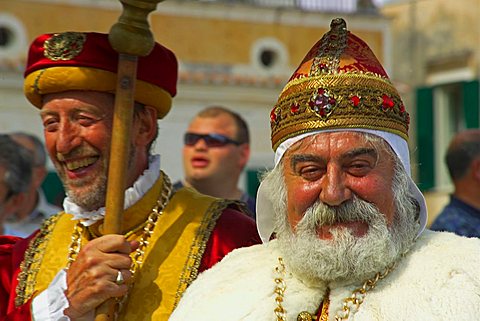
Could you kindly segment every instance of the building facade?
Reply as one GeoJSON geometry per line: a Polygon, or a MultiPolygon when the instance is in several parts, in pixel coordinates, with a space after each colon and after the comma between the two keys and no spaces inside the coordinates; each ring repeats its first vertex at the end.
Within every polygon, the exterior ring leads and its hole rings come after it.
{"type": "MultiPolygon", "coordinates": [[[[370,1],[338,1],[336,6],[331,6],[332,1],[254,0],[207,1],[170,0],[159,3],[157,10],[150,14],[149,20],[155,39],[175,52],[179,61],[179,73],[178,95],[174,98],[172,110],[167,117],[159,122],[159,138],[154,149],[162,154],[162,166],[174,181],[182,177],[181,153],[183,133],[194,114],[208,105],[217,104],[236,110],[246,118],[251,131],[252,155],[242,182],[243,188],[254,194],[258,183],[257,173],[273,165],[273,154],[270,143],[269,115],[283,86],[312,45],[328,30],[331,19],[341,16],[347,21],[348,28],[366,41],[389,72],[391,71],[391,42],[389,32],[389,21],[377,11],[370,1]]],[[[0,131],[25,129],[42,137],[42,128],[38,115],[25,99],[22,90],[22,75],[29,43],[39,34],[50,32],[73,31],[89,31],[108,32],[121,13],[121,4],[116,0],[0,0],[0,131]]]]}
{"type": "Polygon", "coordinates": [[[411,147],[417,180],[422,191],[426,194],[431,222],[448,201],[448,195],[453,189],[444,160],[444,156],[450,140],[456,132],[469,128],[479,128],[480,120],[480,19],[480,1],[476,0],[402,0],[388,2],[382,9],[382,13],[391,20],[392,40],[392,55],[394,80],[403,91],[402,95],[413,113],[412,130],[413,137],[411,147]]]}

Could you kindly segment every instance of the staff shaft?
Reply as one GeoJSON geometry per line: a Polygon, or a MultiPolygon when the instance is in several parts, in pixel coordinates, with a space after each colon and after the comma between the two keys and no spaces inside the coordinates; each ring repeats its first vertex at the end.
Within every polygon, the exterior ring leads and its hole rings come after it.
{"type": "MultiPolygon", "coordinates": [[[[124,203],[124,195],[127,183],[127,168],[130,151],[130,143],[134,104],[134,94],[137,66],[137,57],[131,55],[119,54],[118,76],[114,112],[109,163],[108,178],[108,185],[106,197],[106,211],[104,223],[104,234],[121,234],[122,230],[124,203]]],[[[104,321],[113,320],[115,300],[111,299],[104,303],[97,309],[95,321],[104,321]]]]}

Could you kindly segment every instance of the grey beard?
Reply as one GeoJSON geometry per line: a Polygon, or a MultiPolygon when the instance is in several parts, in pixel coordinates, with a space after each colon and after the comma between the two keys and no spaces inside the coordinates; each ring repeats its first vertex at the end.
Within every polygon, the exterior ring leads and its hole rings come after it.
{"type": "MultiPolygon", "coordinates": [[[[387,226],[385,215],[379,212],[375,205],[355,197],[351,200],[339,206],[331,207],[318,201],[309,208],[293,232],[287,219],[285,202],[276,202],[277,217],[276,228],[279,249],[289,270],[305,282],[316,284],[320,282],[345,281],[364,281],[378,272],[382,272],[389,266],[398,260],[413,245],[418,229],[418,224],[415,220],[415,206],[407,186],[398,190],[394,186],[396,207],[397,211],[390,227],[387,226]],[[317,235],[317,228],[322,225],[331,225],[336,222],[348,222],[351,221],[362,221],[368,224],[368,232],[362,237],[355,237],[348,228],[331,229],[332,239],[328,240],[319,239],[317,235]]],[[[284,192],[276,192],[278,197],[284,192]]],[[[280,190],[285,184],[280,184],[280,190]]]]}
{"type": "Polygon", "coordinates": [[[287,221],[278,231],[277,236],[280,249],[287,265],[293,273],[297,275],[303,280],[312,283],[349,280],[362,280],[379,271],[383,270],[393,262],[397,260],[403,251],[393,235],[389,230],[384,216],[371,204],[357,198],[336,208],[317,202],[309,208],[293,233],[287,221]],[[331,229],[332,240],[320,240],[317,235],[317,227],[323,225],[330,225],[336,222],[347,222],[349,221],[361,221],[368,222],[369,227],[366,235],[362,237],[355,237],[348,228],[331,229]],[[358,210],[363,207],[363,211],[358,210]]]}
{"type": "MultiPolygon", "coordinates": [[[[97,181],[92,185],[89,181],[89,191],[80,193],[76,192],[75,189],[71,189],[66,185],[64,183],[64,188],[68,197],[76,204],[86,211],[93,211],[105,206],[106,206],[106,199],[108,179],[108,168],[109,158],[104,159],[105,164],[104,165],[105,171],[97,177],[97,181]]],[[[132,169],[133,165],[135,156],[135,146],[131,143],[127,162],[127,167],[132,169]]]]}
{"type": "Polygon", "coordinates": [[[106,195],[107,189],[107,175],[104,173],[98,177],[95,185],[90,185],[90,191],[82,193],[77,193],[74,189],[70,190],[65,187],[67,196],[76,204],[86,211],[93,211],[105,206],[106,195]]]}

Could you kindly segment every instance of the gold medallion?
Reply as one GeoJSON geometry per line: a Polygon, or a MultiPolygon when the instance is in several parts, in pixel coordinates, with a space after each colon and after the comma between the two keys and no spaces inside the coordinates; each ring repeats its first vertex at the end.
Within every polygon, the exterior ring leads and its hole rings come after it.
{"type": "Polygon", "coordinates": [[[72,59],[79,55],[83,48],[83,46],[86,40],[86,36],[84,33],[72,32],[65,32],[63,33],[55,34],[49,39],[45,41],[44,46],[44,56],[49,59],[53,61],[64,60],[64,61],[72,59]]]}
{"type": "Polygon", "coordinates": [[[297,317],[297,321],[314,321],[315,319],[310,313],[306,311],[303,311],[299,313],[297,317]]]}

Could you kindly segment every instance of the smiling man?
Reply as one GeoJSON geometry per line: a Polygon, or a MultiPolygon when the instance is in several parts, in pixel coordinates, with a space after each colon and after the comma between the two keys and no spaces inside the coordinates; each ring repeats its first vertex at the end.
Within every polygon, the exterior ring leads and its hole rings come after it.
{"type": "Polygon", "coordinates": [[[93,320],[97,308],[108,299],[115,299],[115,319],[120,320],[167,320],[184,291],[200,272],[212,266],[234,248],[260,243],[253,219],[248,217],[242,204],[206,196],[190,189],[174,192],[168,176],[160,169],[160,156],[151,153],[151,147],[157,135],[157,120],[163,118],[170,110],[173,97],[176,93],[177,63],[175,55],[157,42],[149,55],[138,59],[136,87],[129,155],[127,161],[124,210],[121,235],[104,235],[104,220],[109,158],[118,156],[110,153],[110,144],[113,133],[114,101],[118,56],[109,43],[107,34],[75,32],[42,35],[35,39],[30,48],[25,76],[24,90],[27,98],[39,111],[44,129],[46,148],[64,185],[67,195],[64,204],[64,211],[46,220],[39,232],[26,239],[0,238],[0,320],[93,320]]]}
{"type": "Polygon", "coordinates": [[[196,321],[268,321],[327,321],[477,320],[480,313],[480,240],[425,230],[427,214],[424,198],[410,176],[410,163],[407,143],[409,118],[401,99],[384,70],[366,43],[347,30],[344,19],[333,19],[330,30],[311,49],[286,85],[270,115],[273,147],[275,154],[275,168],[264,177],[257,196],[257,227],[265,244],[233,251],[221,262],[200,276],[187,291],[170,320],[183,321],[194,315],[196,321]]]}

